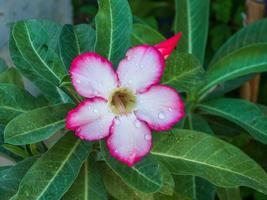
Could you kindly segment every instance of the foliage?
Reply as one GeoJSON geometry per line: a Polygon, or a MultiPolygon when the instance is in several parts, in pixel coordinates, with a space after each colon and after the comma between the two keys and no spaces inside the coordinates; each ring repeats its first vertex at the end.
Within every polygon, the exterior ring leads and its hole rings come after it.
{"type": "MultiPolygon", "coordinates": [[[[0,167],[0,199],[27,200],[87,199],[100,200],[114,199],[151,200],[187,200],[236,200],[253,195],[257,199],[267,199],[267,189],[266,158],[267,130],[267,107],[234,98],[224,97],[255,73],[267,72],[267,61],[266,57],[267,47],[267,21],[263,20],[242,29],[231,37],[232,31],[225,31],[222,41],[229,38],[219,49],[218,42],[208,40],[208,34],[217,35],[208,31],[208,24],[209,13],[216,14],[216,20],[226,24],[232,19],[233,1],[216,1],[209,10],[209,0],[176,0],[175,4],[174,31],[183,31],[184,37],[178,47],[168,59],[162,83],[174,87],[182,96],[186,105],[186,117],[170,131],[153,134],[153,147],[150,153],[133,167],[129,167],[119,162],[109,154],[104,141],[96,142],[82,141],[65,130],[65,117],[67,112],[82,99],[75,92],[70,82],[68,71],[72,59],[83,52],[94,51],[108,58],[116,65],[131,45],[146,44],[154,45],[165,39],[164,34],[158,31],[157,19],[148,17],[152,14],[158,16],[155,12],[174,5],[169,1],[162,2],[148,1],[145,5],[140,1],[110,0],[98,0],[99,8],[94,10],[94,5],[89,5],[82,11],[93,15],[97,13],[91,24],[62,25],[46,20],[25,20],[12,23],[10,34],[10,52],[15,68],[8,68],[4,62],[0,59],[0,154],[16,162],[16,166],[0,167]],[[41,96],[35,97],[25,90],[21,76],[26,77],[40,89],[41,96]],[[54,145],[46,146],[46,139],[56,135],[63,135],[54,145]],[[205,54],[205,49],[211,46],[219,51],[210,59],[211,53],[205,54]],[[221,4],[225,5],[228,9],[221,9],[221,4]]],[[[221,25],[210,31],[221,31],[225,27],[221,25]]]]}

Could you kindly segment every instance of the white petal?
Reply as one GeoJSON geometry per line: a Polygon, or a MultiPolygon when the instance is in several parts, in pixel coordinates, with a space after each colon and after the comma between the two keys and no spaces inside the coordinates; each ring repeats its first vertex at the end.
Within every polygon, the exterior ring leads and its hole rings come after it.
{"type": "Polygon", "coordinates": [[[89,140],[96,140],[101,139],[109,135],[109,130],[111,125],[114,118],[114,114],[110,112],[108,105],[105,100],[104,100],[100,98],[94,98],[92,99],[85,100],[85,101],[78,105],[78,107],[69,112],[67,118],[67,128],[76,132],[74,133],[82,139],[89,140]]]}
{"type": "Polygon", "coordinates": [[[112,67],[112,64],[106,59],[95,53],[86,53],[82,54],[75,58],[71,65],[70,74],[71,74],[72,82],[76,90],[80,95],[85,97],[90,98],[97,96],[107,99],[112,90],[118,86],[118,80],[117,76],[112,67]]]}
{"type": "Polygon", "coordinates": [[[184,105],[181,99],[176,91],[170,87],[161,85],[156,85],[158,86],[153,86],[146,92],[137,95],[137,105],[135,113],[138,119],[142,120],[148,123],[150,127],[155,130],[165,130],[169,129],[176,123],[184,116],[184,105]]]}
{"type": "Polygon", "coordinates": [[[129,49],[126,54],[126,58],[122,60],[119,64],[117,72],[121,86],[124,87],[130,88],[134,91],[138,91],[139,92],[143,91],[149,87],[154,84],[159,83],[161,77],[165,66],[164,59],[160,52],[154,47],[147,45],[142,45],[129,49]]]}
{"type": "Polygon", "coordinates": [[[107,144],[110,151],[111,155],[130,166],[131,166],[149,152],[152,144],[152,139],[151,132],[147,125],[143,122],[137,119],[134,114],[130,114],[122,116],[115,119],[113,125],[111,129],[111,134],[107,140],[107,144]]]}

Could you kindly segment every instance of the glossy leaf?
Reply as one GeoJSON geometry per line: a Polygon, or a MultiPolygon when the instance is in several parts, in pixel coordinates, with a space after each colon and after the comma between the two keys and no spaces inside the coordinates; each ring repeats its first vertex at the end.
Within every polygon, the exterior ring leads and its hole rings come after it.
{"type": "Polygon", "coordinates": [[[209,69],[207,73],[207,79],[205,84],[200,85],[198,93],[200,99],[202,99],[209,93],[216,89],[216,85],[220,84],[226,81],[232,80],[236,78],[244,76],[249,74],[262,72],[267,71],[267,58],[266,56],[267,44],[261,44],[257,45],[242,49],[219,60],[218,62],[214,63],[214,66],[209,69]]]}
{"type": "Polygon", "coordinates": [[[154,134],[154,147],[151,152],[153,157],[163,162],[173,174],[199,176],[219,186],[224,187],[246,186],[267,194],[267,176],[264,170],[255,162],[237,148],[232,145],[214,137],[204,133],[188,130],[176,130],[170,131],[163,134],[154,134]]]}
{"type": "Polygon", "coordinates": [[[16,85],[21,88],[25,87],[24,86],[22,78],[18,71],[14,68],[8,68],[8,69],[1,73],[0,74],[0,83],[7,83],[16,85]]]}
{"type": "Polygon", "coordinates": [[[162,187],[163,183],[163,176],[160,164],[149,156],[144,157],[141,161],[137,162],[135,166],[131,167],[126,166],[128,165],[123,164],[112,157],[108,151],[105,143],[101,141],[101,150],[105,160],[107,164],[125,183],[131,187],[132,187],[142,192],[148,193],[152,193],[157,191],[162,187]]]}
{"type": "Polygon", "coordinates": [[[61,32],[60,37],[59,47],[60,51],[60,56],[64,65],[67,70],[69,69],[72,61],[75,57],[82,53],[86,52],[90,52],[94,51],[94,47],[96,34],[95,31],[90,25],[86,24],[75,25],[77,26],[68,25],[64,25],[61,32]]]}
{"type": "Polygon", "coordinates": [[[165,40],[165,37],[160,33],[156,30],[147,25],[143,24],[135,24],[133,25],[132,40],[132,46],[140,45],[141,44],[145,44],[154,45],[159,43],[164,40],[165,40]]]}
{"type": "Polygon", "coordinates": [[[1,200],[8,200],[15,194],[19,187],[19,185],[21,180],[28,170],[36,160],[36,157],[32,157],[24,160],[16,164],[16,165],[0,171],[0,188],[1,200]]]}
{"type": "Polygon", "coordinates": [[[14,144],[18,145],[35,143],[46,139],[48,138],[61,129],[65,127],[65,119],[68,112],[73,106],[72,104],[56,104],[58,105],[53,105],[40,108],[27,112],[15,118],[7,124],[4,134],[4,139],[6,143],[14,144]]]}
{"type": "Polygon", "coordinates": [[[20,114],[38,107],[38,104],[35,98],[26,91],[18,88],[17,86],[10,84],[5,84],[1,83],[0,86],[0,122],[1,124],[5,124],[7,123],[15,117],[20,114]]]}
{"type": "Polygon", "coordinates": [[[180,92],[187,92],[194,88],[196,86],[203,82],[205,79],[205,73],[201,65],[197,59],[192,55],[185,53],[180,53],[174,52],[167,61],[166,65],[167,65],[163,76],[162,83],[165,84],[172,86],[180,92]]]}
{"type": "Polygon", "coordinates": [[[222,117],[233,122],[246,130],[253,137],[262,143],[267,144],[267,118],[256,105],[247,101],[238,99],[225,98],[221,98],[203,103],[198,106],[201,110],[209,114],[217,116],[222,117]]]}
{"type": "Polygon", "coordinates": [[[39,159],[35,163],[29,170],[23,178],[20,184],[19,189],[15,196],[11,200],[21,200],[25,199],[30,200],[38,200],[42,199],[49,200],[59,200],[68,189],[74,181],[77,176],[82,165],[84,161],[88,155],[91,148],[91,143],[82,141],[76,138],[70,133],[68,133],[60,140],[39,159]]]}
{"type": "Polygon", "coordinates": [[[132,18],[131,11],[129,6],[128,1],[122,0],[98,0],[99,9],[95,19],[96,27],[96,44],[95,48],[96,52],[112,61],[115,67],[118,63],[125,55],[126,50],[130,47],[130,40],[132,28],[132,18]]]}
{"type": "Polygon", "coordinates": [[[217,192],[219,199],[220,200],[242,200],[240,195],[240,191],[239,188],[219,188],[218,186],[217,191],[217,192]]]}
{"type": "Polygon", "coordinates": [[[83,199],[88,200],[106,200],[108,199],[104,184],[102,180],[102,175],[100,170],[99,165],[91,156],[89,160],[88,158],[84,163],[77,178],[71,187],[62,199],[65,200],[79,200],[83,199]]]}
{"type": "Polygon", "coordinates": [[[148,194],[137,191],[125,184],[122,179],[111,170],[106,167],[104,167],[103,172],[103,178],[105,186],[107,189],[110,195],[114,197],[117,200],[126,200],[124,199],[131,200],[153,200],[153,196],[152,194],[148,194]]]}
{"type": "Polygon", "coordinates": [[[194,200],[214,200],[215,198],[215,188],[212,184],[205,180],[201,178],[193,176],[185,175],[174,175],[175,185],[175,191],[178,193],[188,197],[194,200]]]}
{"type": "Polygon", "coordinates": [[[176,12],[175,17],[174,28],[175,32],[182,32],[183,36],[179,44],[178,49],[179,51],[186,52],[192,54],[198,58],[203,63],[205,53],[207,37],[208,32],[209,12],[209,0],[176,0],[175,3],[176,12]]]}
{"type": "Polygon", "coordinates": [[[231,37],[225,43],[218,51],[211,61],[211,65],[212,65],[219,60],[225,56],[231,54],[235,53],[235,52],[248,47],[259,44],[267,43],[267,37],[266,39],[267,29],[267,20],[265,19],[253,23],[247,26],[246,26],[231,37]]]}
{"type": "Polygon", "coordinates": [[[64,67],[56,53],[57,49],[58,41],[61,30],[61,26],[49,21],[43,20],[28,20],[24,21],[20,21],[13,24],[11,28],[9,48],[11,57],[13,62],[18,70],[26,77],[34,83],[44,94],[52,102],[56,103],[63,102],[59,94],[55,85],[58,85],[61,77],[66,73],[64,67]]]}

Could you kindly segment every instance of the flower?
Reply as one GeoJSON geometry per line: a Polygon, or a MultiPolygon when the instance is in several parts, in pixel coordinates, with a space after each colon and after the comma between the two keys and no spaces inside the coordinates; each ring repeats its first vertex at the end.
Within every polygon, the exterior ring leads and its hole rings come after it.
{"type": "Polygon", "coordinates": [[[86,99],[75,108],[68,113],[66,121],[67,128],[74,131],[76,135],[82,139],[90,141],[99,140],[107,137],[107,145],[111,155],[129,166],[132,166],[151,150],[152,142],[152,130],[160,131],[169,129],[184,116],[184,106],[182,101],[177,92],[173,89],[167,86],[159,84],[165,65],[165,60],[170,54],[180,39],[181,35],[180,33],[171,38],[154,46],[146,45],[137,46],[129,49],[124,59],[120,62],[116,72],[113,69],[111,62],[98,54],[90,52],[81,54],[74,59],[71,65],[70,72],[73,84],[77,92],[86,99]]]}

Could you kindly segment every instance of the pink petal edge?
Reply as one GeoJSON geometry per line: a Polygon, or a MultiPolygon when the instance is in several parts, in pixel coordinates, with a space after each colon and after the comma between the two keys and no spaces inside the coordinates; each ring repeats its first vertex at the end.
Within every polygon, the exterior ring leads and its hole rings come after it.
{"type": "Polygon", "coordinates": [[[178,115],[171,121],[167,124],[163,126],[159,126],[156,124],[151,123],[153,122],[149,122],[144,119],[135,112],[137,118],[141,121],[143,121],[147,123],[151,130],[160,131],[165,131],[170,129],[178,122],[183,118],[184,118],[186,114],[185,111],[185,106],[182,100],[182,99],[179,94],[176,90],[169,86],[160,84],[161,85],[154,85],[147,89],[146,91],[142,92],[142,94],[147,92],[154,86],[160,86],[172,91],[176,94],[177,97],[180,114],[181,115],[178,115]]]}
{"type": "Polygon", "coordinates": [[[141,123],[145,124],[149,130],[151,135],[151,138],[150,143],[148,149],[147,149],[143,152],[141,156],[136,156],[132,161],[124,158],[117,153],[116,152],[116,147],[114,147],[111,141],[112,130],[113,130],[115,124],[114,120],[110,128],[110,133],[108,137],[107,138],[106,143],[110,153],[112,157],[113,157],[123,163],[130,167],[132,167],[134,166],[136,162],[138,162],[145,156],[149,153],[152,148],[153,145],[152,140],[152,131],[146,122],[138,119],[140,122],[141,123]]]}
{"type": "MultiPolygon", "coordinates": [[[[91,104],[98,101],[105,101],[106,103],[106,100],[100,97],[93,97],[95,98],[87,99],[82,102],[75,108],[69,111],[66,118],[66,128],[75,132],[75,136],[76,136],[83,140],[92,141],[99,140],[103,138],[99,138],[93,139],[85,137],[87,136],[81,135],[76,131],[82,126],[80,125],[76,126],[71,124],[71,118],[74,113],[79,112],[80,109],[85,105],[89,103],[90,104],[91,104]]],[[[105,137],[109,136],[110,132],[111,124],[107,133],[105,137]]]]}
{"type": "Polygon", "coordinates": [[[176,34],[170,38],[155,45],[155,46],[162,55],[163,55],[164,59],[167,59],[170,55],[174,49],[177,45],[182,36],[182,33],[180,32],[176,34]]]}
{"type": "MultiPolygon", "coordinates": [[[[116,88],[119,84],[119,81],[117,73],[114,70],[110,61],[104,57],[96,53],[92,52],[87,52],[83,53],[74,58],[74,59],[71,64],[70,69],[71,80],[73,85],[75,89],[79,95],[84,97],[91,98],[96,97],[94,96],[89,96],[91,97],[86,96],[80,92],[79,87],[81,87],[81,84],[78,84],[75,79],[74,76],[75,71],[79,71],[80,65],[79,67],[79,63],[80,63],[87,58],[87,59],[91,57],[98,59],[99,59],[102,64],[104,64],[105,67],[108,67],[108,71],[112,74],[115,79],[116,84],[116,88]]],[[[99,77],[95,77],[96,79],[99,77]]],[[[104,97],[102,96],[101,96],[102,98],[104,97]]]]}
{"type": "MultiPolygon", "coordinates": [[[[151,86],[156,84],[159,83],[164,72],[165,66],[165,62],[164,58],[159,50],[154,46],[146,45],[148,44],[142,44],[144,45],[139,45],[131,48],[129,49],[128,50],[124,59],[121,60],[118,66],[117,72],[116,72],[119,78],[120,76],[120,74],[119,76],[122,66],[127,62],[128,62],[129,53],[131,53],[134,51],[138,50],[138,48],[153,48],[158,55],[160,65],[159,63],[159,65],[160,67],[158,71],[156,76],[151,81],[147,86],[137,90],[139,92],[145,91],[146,90],[151,87],[151,86]]],[[[120,77],[119,79],[119,85],[121,85],[121,84],[120,77]]],[[[136,75],[140,76],[143,74],[138,74],[136,75]]],[[[155,67],[154,65],[153,67],[155,67]]]]}

